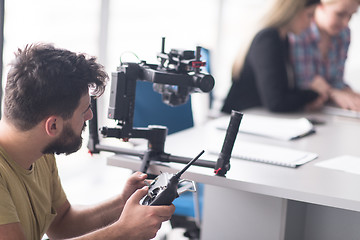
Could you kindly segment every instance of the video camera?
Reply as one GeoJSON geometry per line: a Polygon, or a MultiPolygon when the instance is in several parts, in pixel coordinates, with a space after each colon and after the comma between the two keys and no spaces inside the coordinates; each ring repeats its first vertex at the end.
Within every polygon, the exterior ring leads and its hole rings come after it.
{"type": "Polygon", "coordinates": [[[214,85],[214,80],[212,76],[208,74],[201,73],[201,68],[205,66],[206,62],[201,61],[201,47],[196,47],[196,52],[191,50],[172,49],[168,54],[164,52],[165,41],[164,37],[162,40],[162,50],[157,56],[160,61],[160,64],[157,68],[158,71],[165,71],[172,80],[167,83],[158,83],[155,79],[153,86],[154,90],[162,95],[163,102],[171,106],[175,106],[183,104],[188,100],[188,96],[193,92],[210,92],[214,85]],[[183,78],[183,80],[178,80],[178,78],[183,78]]]}

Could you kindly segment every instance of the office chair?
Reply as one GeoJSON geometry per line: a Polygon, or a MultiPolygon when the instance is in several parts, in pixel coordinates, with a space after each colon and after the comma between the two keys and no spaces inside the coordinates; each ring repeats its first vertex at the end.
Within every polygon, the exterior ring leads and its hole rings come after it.
{"type": "MultiPolygon", "coordinates": [[[[158,125],[162,125],[168,127],[168,135],[194,126],[191,104],[191,95],[185,104],[174,107],[169,106],[163,103],[161,94],[158,93],[153,90],[153,83],[144,81],[137,81],[136,90],[135,105],[133,121],[133,127],[146,127],[151,124],[158,125]]],[[[210,55],[209,50],[205,48],[201,48],[201,60],[206,61],[207,63],[204,70],[210,74],[210,55]]],[[[210,92],[210,103],[209,108],[211,108],[212,100],[212,92],[210,92]]]]}
{"type": "Polygon", "coordinates": [[[149,125],[162,125],[168,127],[168,135],[194,126],[191,104],[191,96],[189,96],[189,101],[182,105],[174,107],[172,107],[163,103],[161,94],[158,93],[153,90],[153,83],[144,81],[137,81],[136,89],[134,114],[133,121],[133,127],[146,127],[149,125]]]}
{"type": "MultiPolygon", "coordinates": [[[[163,103],[161,94],[158,93],[153,90],[153,85],[151,82],[141,81],[137,81],[135,100],[135,105],[133,123],[133,127],[146,127],[149,125],[162,125],[168,127],[168,134],[172,134],[185,129],[193,127],[194,125],[191,103],[191,95],[185,104],[174,107],[169,106],[163,103]]],[[[191,239],[198,239],[199,237],[201,216],[202,214],[203,194],[204,184],[196,183],[197,193],[188,192],[184,193],[172,203],[177,207],[171,221],[171,224],[173,228],[181,227],[186,229],[185,235],[191,239]]],[[[201,48],[201,59],[206,61],[207,63],[205,71],[209,73],[210,69],[209,58],[209,49],[201,48]]],[[[210,105],[212,101],[212,95],[210,92],[210,105]]]]}
{"type": "MultiPolygon", "coordinates": [[[[151,82],[137,81],[135,100],[135,104],[133,122],[133,127],[146,127],[149,125],[162,125],[168,127],[168,134],[170,134],[193,127],[194,125],[191,103],[191,95],[185,104],[174,107],[169,106],[162,102],[161,95],[153,90],[153,85],[151,82]]],[[[198,225],[200,217],[199,214],[198,193],[185,192],[173,202],[176,207],[176,210],[172,219],[170,222],[173,228],[186,228],[186,235],[194,235],[193,232],[199,232],[198,225]],[[195,215],[198,220],[192,221],[187,218],[195,219],[195,215]]]]}
{"type": "MultiPolygon", "coordinates": [[[[206,66],[204,68],[203,66],[203,71],[207,72],[207,73],[211,74],[211,71],[210,50],[206,48],[201,47],[201,60],[206,62],[206,66]]],[[[214,96],[212,91],[210,91],[209,94],[209,109],[212,109],[213,105],[214,96]]]]}

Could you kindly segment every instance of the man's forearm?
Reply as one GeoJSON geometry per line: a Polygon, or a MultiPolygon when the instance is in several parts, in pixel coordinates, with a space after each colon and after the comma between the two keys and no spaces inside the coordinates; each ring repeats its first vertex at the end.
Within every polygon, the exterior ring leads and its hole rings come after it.
{"type": "Polygon", "coordinates": [[[126,236],[129,235],[124,232],[123,234],[121,229],[113,225],[110,225],[103,228],[99,229],[78,237],[62,239],[65,240],[96,240],[100,239],[113,240],[131,240],[126,236]]]}
{"type": "Polygon", "coordinates": [[[109,225],[116,221],[120,216],[125,203],[119,196],[114,198],[100,204],[93,206],[69,206],[65,211],[60,209],[59,212],[64,211],[63,216],[59,216],[59,218],[55,219],[49,230],[48,235],[52,237],[59,238],[66,238],[84,235],[85,234],[99,229],[109,225]]]}

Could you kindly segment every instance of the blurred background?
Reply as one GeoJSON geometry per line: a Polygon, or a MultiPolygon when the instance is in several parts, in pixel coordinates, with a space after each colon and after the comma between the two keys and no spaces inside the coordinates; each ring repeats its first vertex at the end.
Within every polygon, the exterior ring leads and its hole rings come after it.
{"type": "MultiPolygon", "coordinates": [[[[100,63],[104,65],[109,75],[119,66],[121,55],[125,52],[131,52],[135,54],[142,60],[157,64],[156,54],[161,51],[161,38],[166,37],[165,51],[169,52],[171,48],[194,50],[198,45],[207,48],[210,52],[210,63],[211,73],[215,79],[213,111],[218,112],[231,82],[231,68],[232,62],[241,44],[252,25],[261,15],[271,0],[155,0],[151,1],[145,0],[33,0],[4,0],[4,26],[2,87],[4,87],[8,68],[7,64],[13,59],[13,54],[18,48],[22,48],[27,44],[37,42],[51,42],[56,46],[78,52],[83,52],[97,57],[100,63]]],[[[107,167],[105,161],[107,153],[103,153],[90,159],[86,149],[87,135],[84,134],[84,147],[77,153],[64,158],[59,163],[59,170],[63,178],[64,187],[68,194],[70,199],[82,203],[92,203],[105,198],[121,190],[122,183],[130,173],[129,170],[112,167],[107,167]]],[[[356,90],[360,90],[360,21],[360,17],[358,12],[349,23],[352,30],[352,40],[345,72],[347,82],[356,90]]],[[[209,98],[201,94],[194,94],[192,103],[193,107],[195,124],[202,124],[209,116],[208,102],[209,98]]],[[[115,124],[106,118],[109,94],[109,86],[106,93],[98,100],[98,114],[99,126],[115,124]]],[[[130,58],[134,59],[134,55],[126,54],[130,58]]]]}
{"type": "MultiPolygon", "coordinates": [[[[201,46],[210,50],[210,61],[211,73],[215,78],[216,84],[214,90],[214,105],[215,111],[221,107],[223,99],[230,85],[230,73],[232,62],[244,38],[254,22],[259,18],[271,0],[254,0],[250,1],[240,0],[159,0],[152,1],[140,0],[125,1],[121,0],[48,0],[15,0],[5,1],[3,71],[3,86],[5,81],[7,70],[7,64],[13,57],[13,52],[29,43],[38,42],[51,42],[57,46],[80,52],[84,52],[98,57],[100,63],[104,65],[109,75],[119,65],[120,57],[124,52],[131,52],[150,63],[157,63],[156,55],[161,49],[161,38],[166,37],[166,52],[173,48],[191,50],[195,50],[196,46],[201,46]]],[[[360,89],[360,56],[355,54],[360,51],[360,18],[358,13],[353,16],[350,24],[352,31],[352,39],[346,69],[346,78],[349,84],[356,89],[360,89]]],[[[196,124],[206,120],[207,112],[205,101],[209,99],[205,97],[195,96],[193,103],[196,124]]],[[[106,93],[100,101],[99,121],[106,121],[106,115],[101,109],[106,109],[108,96],[106,93]]],[[[130,54],[125,54],[124,58],[136,59],[130,54]]]]}

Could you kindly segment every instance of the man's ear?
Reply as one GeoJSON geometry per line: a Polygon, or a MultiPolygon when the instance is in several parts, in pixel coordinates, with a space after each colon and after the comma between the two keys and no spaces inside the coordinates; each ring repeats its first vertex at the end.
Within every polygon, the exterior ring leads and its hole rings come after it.
{"type": "Polygon", "coordinates": [[[54,136],[58,135],[61,132],[62,128],[62,124],[63,122],[61,117],[55,116],[51,116],[47,118],[45,122],[45,130],[48,135],[53,137],[54,136]]]}

